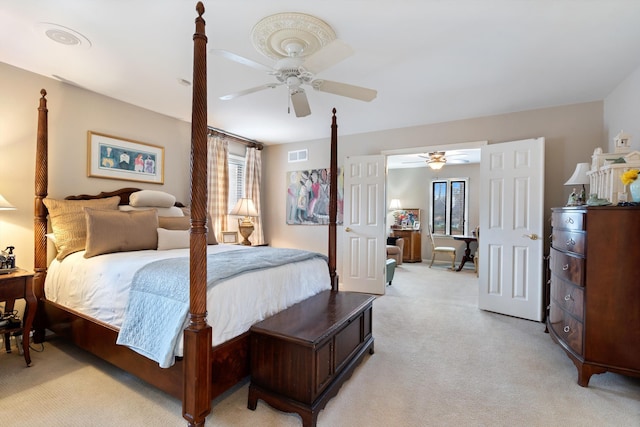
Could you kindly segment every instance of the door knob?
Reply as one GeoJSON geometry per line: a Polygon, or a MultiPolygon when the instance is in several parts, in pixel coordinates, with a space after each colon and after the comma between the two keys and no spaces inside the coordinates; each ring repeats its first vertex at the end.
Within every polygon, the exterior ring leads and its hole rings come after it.
{"type": "Polygon", "coordinates": [[[525,234],[522,236],[527,237],[532,240],[538,240],[539,238],[539,236],[537,234],[533,233],[531,234],[525,234]]]}
{"type": "Polygon", "coordinates": [[[353,230],[349,227],[346,227],[345,230],[346,232],[350,232],[353,230]]]}

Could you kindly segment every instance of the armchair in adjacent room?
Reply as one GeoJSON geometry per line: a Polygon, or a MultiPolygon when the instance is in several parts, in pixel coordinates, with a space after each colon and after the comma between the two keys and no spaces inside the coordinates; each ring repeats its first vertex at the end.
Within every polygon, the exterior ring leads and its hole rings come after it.
{"type": "Polygon", "coordinates": [[[391,238],[391,237],[387,239],[386,251],[387,253],[387,259],[395,259],[397,265],[401,265],[403,256],[404,244],[404,238],[391,238]]]}
{"type": "Polygon", "coordinates": [[[428,230],[432,251],[432,258],[430,263],[429,268],[431,268],[435,260],[437,254],[447,254],[451,259],[451,270],[455,270],[456,248],[447,246],[436,246],[436,244],[432,233],[430,229],[428,230]]]}

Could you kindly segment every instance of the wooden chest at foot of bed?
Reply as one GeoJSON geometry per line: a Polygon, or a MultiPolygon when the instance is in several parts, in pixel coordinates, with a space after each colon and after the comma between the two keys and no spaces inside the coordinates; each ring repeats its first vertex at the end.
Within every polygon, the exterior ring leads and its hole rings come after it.
{"type": "Polygon", "coordinates": [[[324,291],[252,326],[250,333],[250,355],[251,383],[249,388],[248,407],[254,411],[259,398],[273,407],[286,412],[295,412],[301,415],[304,427],[315,426],[318,414],[328,401],[338,393],[340,387],[349,378],[368,350],[373,355],[372,308],[373,296],[359,293],[324,291]]]}

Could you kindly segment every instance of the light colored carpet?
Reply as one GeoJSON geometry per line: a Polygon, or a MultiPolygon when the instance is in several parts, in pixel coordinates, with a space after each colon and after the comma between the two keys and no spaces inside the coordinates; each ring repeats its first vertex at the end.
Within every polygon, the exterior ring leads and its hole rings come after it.
{"type": "MultiPolygon", "coordinates": [[[[640,426],[640,379],[609,373],[593,376],[587,389],[578,386],[575,366],[545,332],[542,324],[481,311],[477,307],[477,279],[471,269],[457,273],[423,264],[404,264],[397,268],[393,285],[387,288],[387,294],[374,302],[375,354],[367,358],[317,418],[320,426],[640,426]]],[[[180,402],[80,350],[56,339],[45,344],[44,352],[32,352],[33,366],[27,369],[17,351],[10,354],[0,353],[0,423],[4,426],[116,426],[135,425],[158,426],[184,426],[180,402]]],[[[260,401],[255,412],[246,409],[247,387],[246,381],[215,401],[207,426],[301,426],[298,415],[278,412],[260,401]]]]}

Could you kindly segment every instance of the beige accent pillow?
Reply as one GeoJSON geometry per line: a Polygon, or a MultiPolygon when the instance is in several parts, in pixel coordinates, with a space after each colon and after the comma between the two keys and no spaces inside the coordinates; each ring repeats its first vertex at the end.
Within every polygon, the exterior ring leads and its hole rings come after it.
{"type": "Polygon", "coordinates": [[[153,210],[129,211],[125,212],[114,210],[101,210],[86,208],[85,213],[87,232],[85,259],[95,256],[108,253],[153,249],[157,249],[158,241],[157,229],[158,225],[157,212],[153,210]]]}
{"type": "Polygon", "coordinates": [[[172,230],[161,228],[157,228],[158,238],[158,250],[166,250],[173,249],[186,248],[190,247],[190,234],[189,230],[172,230]]]}
{"type": "Polygon", "coordinates": [[[162,191],[152,190],[141,190],[131,194],[129,200],[129,205],[136,207],[173,207],[177,199],[172,195],[162,191]]]}
{"type": "MultiPolygon", "coordinates": [[[[176,217],[168,217],[158,216],[158,227],[170,230],[190,230],[190,216],[176,217]]],[[[208,230],[207,237],[207,245],[214,245],[218,244],[216,237],[214,233],[208,230]]],[[[213,222],[209,216],[207,223],[210,224],[213,222]]]]}
{"type": "Polygon", "coordinates": [[[67,256],[72,253],[85,249],[86,237],[86,224],[84,210],[85,207],[100,209],[116,210],[120,200],[120,196],[114,196],[108,198],[84,200],[60,200],[45,198],[43,201],[48,210],[53,232],[55,237],[55,244],[57,252],[57,259],[62,260],[67,256]]]}

